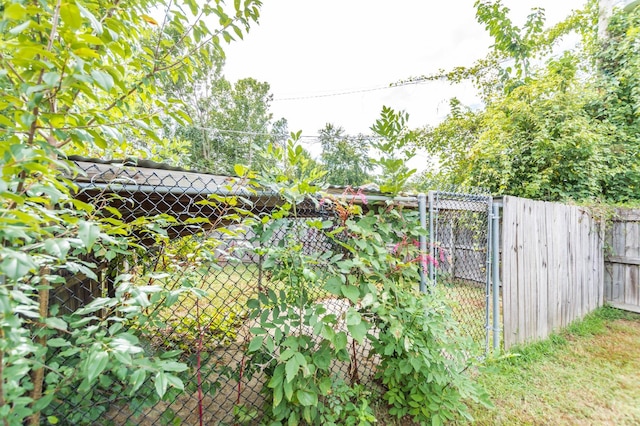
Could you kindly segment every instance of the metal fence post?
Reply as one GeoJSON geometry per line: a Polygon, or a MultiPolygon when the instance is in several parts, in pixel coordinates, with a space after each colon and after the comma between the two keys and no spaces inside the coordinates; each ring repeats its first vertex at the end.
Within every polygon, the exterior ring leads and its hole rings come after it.
{"type": "Polygon", "coordinates": [[[485,273],[485,355],[489,353],[491,329],[490,319],[491,305],[491,294],[492,288],[491,284],[492,272],[492,255],[493,241],[492,239],[493,235],[492,231],[493,221],[491,220],[492,216],[492,197],[487,197],[487,236],[485,273]]]}
{"type": "MultiPolygon", "coordinates": [[[[426,211],[427,205],[427,198],[425,193],[421,193],[417,195],[418,203],[419,215],[420,221],[420,225],[423,230],[427,229],[426,211]]],[[[427,271],[425,271],[425,266],[427,263],[424,258],[420,265],[420,292],[425,293],[427,289],[427,276],[426,278],[427,271]]],[[[420,250],[421,256],[426,256],[427,252],[427,235],[420,235],[420,250]]]]}
{"type": "Polygon", "coordinates": [[[431,261],[429,263],[429,278],[432,285],[435,285],[435,266],[433,261],[435,258],[435,245],[434,222],[434,191],[429,191],[428,194],[429,220],[429,253],[431,257],[431,261]]]}
{"type": "Polygon", "coordinates": [[[500,289],[499,264],[500,260],[499,241],[500,234],[499,225],[499,213],[500,205],[495,202],[492,206],[492,275],[493,295],[493,348],[495,352],[499,349],[500,341],[499,303],[500,299],[499,295],[500,289]]]}

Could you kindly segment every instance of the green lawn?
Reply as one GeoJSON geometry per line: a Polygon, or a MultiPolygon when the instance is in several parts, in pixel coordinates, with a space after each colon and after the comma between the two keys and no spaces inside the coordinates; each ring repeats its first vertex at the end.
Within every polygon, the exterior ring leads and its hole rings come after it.
{"type": "Polygon", "coordinates": [[[629,425],[640,425],[640,315],[629,313],[606,307],[593,313],[578,323],[544,341],[513,350],[517,356],[494,362],[488,371],[481,374],[478,378],[491,395],[495,408],[472,407],[473,415],[478,425],[590,425],[594,424],[629,425]]]}

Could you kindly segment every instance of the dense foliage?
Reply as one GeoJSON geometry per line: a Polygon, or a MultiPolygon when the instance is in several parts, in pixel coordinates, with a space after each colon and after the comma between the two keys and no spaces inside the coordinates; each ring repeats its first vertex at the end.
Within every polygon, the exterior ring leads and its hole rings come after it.
{"type": "Polygon", "coordinates": [[[543,29],[544,12],[535,8],[522,28],[515,27],[508,18],[508,10],[500,2],[476,2],[478,21],[485,24],[495,43],[489,56],[470,67],[438,75],[454,82],[470,78],[483,95],[484,109],[473,111],[465,108],[454,100],[450,114],[444,122],[434,128],[424,129],[424,147],[439,160],[440,170],[428,176],[435,181],[486,187],[498,194],[509,194],[538,199],[554,200],[575,199],[601,199],[621,202],[637,199],[640,180],[636,109],[637,75],[638,10],[629,13],[618,10],[610,22],[608,38],[596,42],[597,3],[592,2],[552,28],[543,29]],[[562,36],[577,31],[582,41],[579,49],[557,55],[553,46],[562,36]]]}
{"type": "MultiPolygon", "coordinates": [[[[148,322],[144,311],[150,304],[168,301],[167,289],[153,285],[139,286],[127,275],[115,276],[113,293],[104,292],[95,302],[69,315],[51,302],[51,296],[72,277],[97,280],[103,270],[118,271],[118,260],[134,251],[127,238],[135,225],[158,230],[158,224],[142,219],[136,224],[120,222],[117,210],[104,215],[96,206],[84,204],[73,197],[76,189],[69,178],[78,172],[73,164],[65,160],[65,152],[72,151],[101,155],[131,152],[130,140],[152,139],[160,143],[161,114],[183,123],[186,118],[180,106],[158,94],[158,80],[188,78],[192,71],[212,61],[210,53],[221,49],[220,40],[241,36],[258,17],[260,2],[249,0],[224,7],[221,1],[200,6],[193,0],[163,2],[142,0],[126,1],[25,2],[5,1],[0,8],[0,89],[0,154],[2,173],[0,180],[0,420],[4,425],[39,424],[52,403],[78,405],[77,397],[86,395],[87,422],[100,417],[109,405],[103,390],[135,396],[144,383],[152,382],[153,395],[141,395],[141,401],[133,397],[127,402],[149,403],[184,385],[175,374],[186,368],[175,360],[176,352],[157,358],[145,353],[136,329],[122,325],[148,322]],[[150,16],[159,9],[167,13],[160,23],[150,16]]],[[[52,415],[47,420],[53,424],[61,420],[52,415]]]]}
{"type": "MultiPolygon", "coordinates": [[[[464,401],[471,400],[488,405],[483,391],[465,371],[475,363],[473,343],[459,334],[451,309],[437,290],[422,294],[417,289],[420,268],[427,268],[429,259],[426,253],[421,253],[416,242],[427,231],[419,226],[418,211],[405,211],[392,203],[375,206],[369,204],[361,192],[346,191],[343,197],[320,200],[336,212],[338,220],[305,219],[297,210],[297,205],[315,193],[320,171],[310,166],[301,180],[275,169],[265,184],[282,195],[287,202],[257,229],[263,266],[277,286],[266,290],[248,303],[255,325],[250,329],[253,335],[248,345],[250,361],[245,374],[265,373],[267,378],[263,391],[267,396],[263,423],[272,425],[293,424],[372,424],[375,420],[366,394],[358,391],[360,381],[373,380],[380,384],[381,397],[389,404],[389,413],[399,419],[410,418],[421,424],[439,424],[468,414],[464,401]],[[332,249],[308,253],[300,243],[300,235],[311,232],[332,242],[332,249]],[[359,365],[371,358],[380,358],[375,377],[364,378],[359,365]],[[349,363],[349,373],[346,385],[336,369],[338,363],[349,363]],[[331,410],[338,392],[344,392],[342,410],[331,410]],[[287,228],[286,236],[274,244],[273,234],[287,228]],[[360,347],[372,347],[368,358],[362,358],[360,347]],[[344,311],[334,312],[332,304],[342,306],[341,301],[346,305],[344,311]],[[357,392],[358,400],[347,396],[357,392]]],[[[406,116],[385,107],[375,127],[381,137],[377,145],[383,149],[380,161],[392,173],[396,168],[394,148],[403,134],[406,116]]],[[[305,161],[301,150],[290,140],[286,153],[275,152],[279,156],[286,154],[289,164],[305,161]]],[[[402,187],[411,172],[389,174],[397,188],[402,187]]],[[[391,189],[392,183],[382,183],[391,189]]]]}
{"type": "Polygon", "coordinates": [[[349,186],[359,186],[369,182],[371,178],[372,165],[369,156],[369,151],[370,143],[368,139],[365,135],[360,135],[353,137],[346,135],[343,128],[327,123],[325,127],[319,131],[319,140],[322,146],[322,152],[320,157],[323,167],[327,172],[325,179],[327,183],[334,185],[349,186]]]}
{"type": "MultiPolygon", "coordinates": [[[[212,64],[198,69],[196,74],[187,80],[163,81],[164,97],[181,100],[182,109],[189,119],[187,123],[167,119],[164,128],[164,135],[172,146],[184,146],[185,154],[179,161],[181,165],[204,172],[222,174],[234,174],[234,164],[243,164],[259,170],[263,159],[259,152],[264,152],[269,143],[285,143],[287,131],[285,121],[281,120],[274,123],[269,109],[272,96],[269,84],[248,77],[231,84],[223,75],[224,60],[212,52],[213,58],[217,58],[212,64]]],[[[173,158],[162,158],[166,161],[173,158]]]]}

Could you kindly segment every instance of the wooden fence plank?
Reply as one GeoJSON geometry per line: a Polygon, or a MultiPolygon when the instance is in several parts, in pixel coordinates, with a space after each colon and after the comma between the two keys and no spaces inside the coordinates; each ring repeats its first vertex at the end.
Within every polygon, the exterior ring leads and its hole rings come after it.
{"type": "Polygon", "coordinates": [[[538,271],[537,280],[539,289],[538,294],[538,310],[537,314],[538,328],[536,339],[541,338],[547,335],[549,331],[548,314],[548,287],[549,283],[548,276],[548,240],[551,236],[546,233],[547,228],[546,223],[546,216],[545,212],[548,208],[547,203],[537,203],[536,218],[537,223],[536,236],[538,240],[538,257],[537,262],[539,267],[538,271]]]}
{"type": "Polygon", "coordinates": [[[606,301],[615,306],[636,306],[640,309],[640,209],[627,209],[621,208],[616,210],[616,215],[611,226],[607,231],[606,237],[608,254],[604,261],[606,270],[605,275],[606,286],[605,293],[606,301]]]}
{"type": "Polygon", "coordinates": [[[606,261],[609,263],[616,263],[626,265],[640,265],[640,257],[620,256],[615,256],[611,255],[606,257],[606,261]]]}
{"type": "Polygon", "coordinates": [[[527,273],[528,269],[524,262],[526,259],[525,255],[524,232],[525,225],[524,220],[526,206],[522,199],[517,199],[517,208],[518,220],[516,224],[517,232],[517,274],[516,287],[518,295],[517,313],[518,313],[517,341],[522,342],[526,341],[527,323],[527,309],[528,277],[527,273]]]}
{"type": "MultiPolygon", "coordinates": [[[[640,301],[638,298],[638,265],[627,265],[627,279],[625,283],[625,303],[632,305],[638,305],[640,301]]],[[[627,239],[625,244],[626,248],[625,257],[637,258],[640,254],[638,245],[639,241],[639,222],[626,222],[627,239]]]]}
{"type": "MultiPolygon", "coordinates": [[[[624,265],[618,264],[612,265],[613,271],[613,278],[611,294],[611,301],[622,302],[624,297],[623,286],[623,280],[625,279],[624,270],[624,265]]],[[[626,226],[625,222],[614,222],[613,227],[613,238],[612,251],[614,256],[625,256],[626,226]]]]}
{"type": "Polygon", "coordinates": [[[601,304],[604,280],[603,267],[603,241],[598,222],[593,219],[588,212],[580,207],[528,200],[514,197],[505,197],[503,201],[503,260],[503,316],[504,342],[506,350],[514,344],[545,338],[552,332],[583,316],[601,304]]]}

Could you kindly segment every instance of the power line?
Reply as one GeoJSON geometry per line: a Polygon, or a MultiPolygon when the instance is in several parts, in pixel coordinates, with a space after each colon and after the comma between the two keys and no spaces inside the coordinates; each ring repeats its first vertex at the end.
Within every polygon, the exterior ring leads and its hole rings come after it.
{"type": "MultiPolygon", "coordinates": [[[[209,131],[221,134],[233,134],[253,136],[268,136],[272,137],[277,135],[273,133],[265,132],[246,131],[213,127],[196,126],[192,126],[193,128],[204,131],[209,131]]],[[[352,140],[375,139],[383,139],[383,137],[378,135],[346,135],[342,134],[336,139],[345,140],[352,140]]],[[[300,135],[300,139],[317,139],[313,142],[320,142],[321,135],[300,135]]]]}
{"type": "Polygon", "coordinates": [[[309,99],[333,97],[362,93],[384,90],[397,88],[409,85],[414,85],[428,83],[428,80],[422,80],[420,81],[411,81],[395,83],[389,85],[358,89],[350,89],[323,94],[288,97],[284,98],[274,98],[272,102],[281,101],[288,101],[305,100],[309,99]]]}

